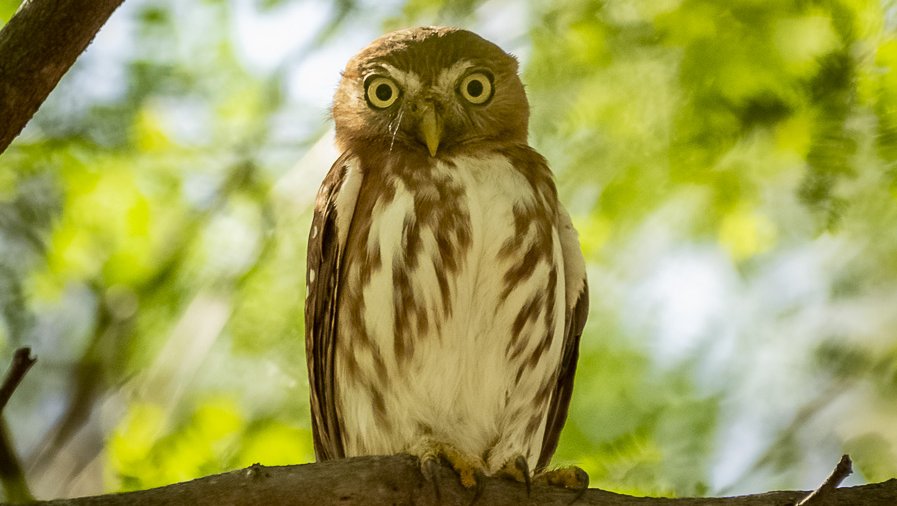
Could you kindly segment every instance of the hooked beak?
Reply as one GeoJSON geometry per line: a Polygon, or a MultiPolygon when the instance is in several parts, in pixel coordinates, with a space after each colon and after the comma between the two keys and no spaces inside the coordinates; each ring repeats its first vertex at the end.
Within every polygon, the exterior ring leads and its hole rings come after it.
{"type": "Polygon", "coordinates": [[[431,157],[435,157],[440,143],[443,132],[442,118],[436,112],[434,104],[430,103],[424,106],[420,124],[421,133],[431,157]]]}

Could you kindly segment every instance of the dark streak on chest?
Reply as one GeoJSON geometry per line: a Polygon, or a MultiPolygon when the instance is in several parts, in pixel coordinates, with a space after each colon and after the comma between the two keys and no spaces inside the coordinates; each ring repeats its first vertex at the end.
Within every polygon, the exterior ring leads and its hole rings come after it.
{"type": "MultiPolygon", "coordinates": [[[[383,402],[375,394],[377,384],[386,384],[387,371],[381,349],[373,341],[365,322],[366,301],[363,290],[371,281],[373,275],[384,268],[380,246],[368,248],[374,214],[395,201],[398,185],[410,193],[413,200],[413,213],[406,216],[402,225],[401,252],[391,259],[393,295],[393,350],[397,365],[405,364],[413,356],[415,337],[427,334],[431,326],[451,317],[454,279],[461,271],[473,240],[465,189],[459,180],[444,171],[436,171],[431,158],[410,152],[397,150],[391,154],[368,150],[359,154],[360,168],[364,175],[348,239],[341,277],[345,327],[352,335],[340,335],[339,346],[346,361],[349,379],[370,386],[375,409],[383,402]],[[437,307],[424,307],[425,301],[415,297],[412,278],[423,262],[431,262],[438,283],[440,303],[437,307]],[[366,348],[373,361],[373,370],[363,371],[354,358],[353,349],[366,348]],[[432,234],[437,248],[425,254],[424,231],[432,234]]],[[[514,235],[502,244],[500,256],[517,259],[505,273],[502,300],[530,276],[538,262],[552,262],[552,232],[557,214],[556,190],[551,175],[543,158],[528,147],[516,145],[493,149],[499,154],[509,159],[512,165],[526,180],[536,196],[531,205],[514,205],[514,235]]],[[[520,368],[537,360],[536,352],[542,353],[550,344],[554,323],[555,287],[547,287],[546,291],[533,296],[521,309],[514,323],[508,346],[509,357],[520,361],[520,368]],[[540,313],[546,314],[545,339],[524,361],[518,358],[527,346],[516,339],[525,325],[540,313]]],[[[552,267],[550,278],[556,283],[558,272],[552,267]]]]}

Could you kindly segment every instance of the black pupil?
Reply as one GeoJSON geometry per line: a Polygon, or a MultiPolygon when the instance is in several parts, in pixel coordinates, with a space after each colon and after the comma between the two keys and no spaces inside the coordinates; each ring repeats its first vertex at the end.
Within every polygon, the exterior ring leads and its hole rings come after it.
{"type": "Polygon", "coordinates": [[[377,98],[382,101],[388,101],[392,96],[392,91],[391,87],[387,84],[381,84],[376,87],[375,92],[377,98]]]}
{"type": "Polygon", "coordinates": [[[483,83],[479,80],[470,80],[467,85],[467,90],[468,94],[472,97],[479,97],[483,93],[484,89],[483,83]]]}

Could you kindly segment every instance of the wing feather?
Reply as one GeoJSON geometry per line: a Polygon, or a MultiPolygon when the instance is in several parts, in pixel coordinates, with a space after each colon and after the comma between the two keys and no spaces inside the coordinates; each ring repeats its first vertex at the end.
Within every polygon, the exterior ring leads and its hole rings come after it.
{"type": "Polygon", "coordinates": [[[558,216],[558,225],[563,255],[566,289],[566,312],[563,350],[555,388],[550,399],[544,438],[536,470],[547,467],[556,449],[562,428],[567,417],[579,352],[579,343],[588,314],[589,301],[588,288],[583,257],[581,252],[577,235],[569,216],[563,208],[559,207],[558,216]]]}
{"type": "Polygon", "coordinates": [[[323,181],[317,196],[308,243],[307,260],[307,290],[305,312],[306,355],[309,377],[312,427],[316,457],[318,461],[345,457],[334,389],[334,359],[337,334],[338,306],[340,268],[349,228],[354,212],[362,177],[352,157],[346,152],[336,161],[323,181]]]}

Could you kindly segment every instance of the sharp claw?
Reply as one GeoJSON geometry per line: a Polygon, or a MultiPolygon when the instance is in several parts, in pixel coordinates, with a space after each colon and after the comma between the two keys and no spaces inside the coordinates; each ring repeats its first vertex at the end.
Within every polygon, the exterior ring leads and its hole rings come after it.
{"type": "Polygon", "coordinates": [[[579,483],[581,485],[576,495],[573,499],[570,504],[572,504],[580,500],[588,489],[589,483],[589,477],[587,473],[582,469],[574,466],[573,468],[576,479],[579,483]]]}
{"type": "Polygon", "coordinates": [[[485,473],[478,471],[475,473],[476,487],[474,496],[470,504],[476,504],[481,497],[485,489],[486,477],[485,473]]]}
{"type": "Polygon", "coordinates": [[[582,469],[576,466],[575,472],[577,479],[582,485],[582,489],[584,490],[588,489],[589,485],[589,475],[582,469]]]}
{"type": "Polygon", "coordinates": [[[528,464],[526,460],[522,455],[518,455],[514,463],[515,467],[520,471],[523,477],[527,492],[528,498],[531,494],[532,484],[528,464]]]}
{"type": "Polygon", "coordinates": [[[580,487],[576,493],[576,495],[570,503],[570,505],[580,500],[589,488],[589,473],[585,472],[581,468],[573,466],[573,473],[576,477],[576,481],[579,482],[580,487]]]}
{"type": "Polygon", "coordinates": [[[433,483],[435,498],[437,503],[441,502],[441,490],[439,480],[440,468],[444,461],[448,463],[457,475],[460,485],[469,490],[477,487],[475,501],[482,493],[482,488],[485,484],[485,463],[477,456],[465,453],[449,444],[425,439],[411,449],[411,453],[418,456],[422,474],[433,483]]]}
{"type": "Polygon", "coordinates": [[[588,489],[588,487],[582,487],[577,493],[574,497],[567,505],[571,505],[575,503],[580,500],[588,489]]]}
{"type": "Polygon", "coordinates": [[[439,486],[438,471],[440,464],[437,459],[430,457],[424,457],[421,462],[421,469],[426,479],[431,482],[433,486],[436,503],[441,503],[441,492],[439,486]]]}

